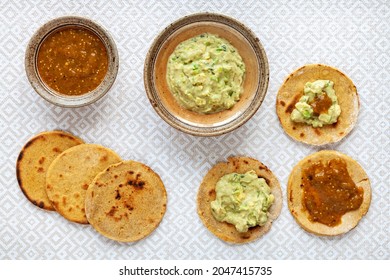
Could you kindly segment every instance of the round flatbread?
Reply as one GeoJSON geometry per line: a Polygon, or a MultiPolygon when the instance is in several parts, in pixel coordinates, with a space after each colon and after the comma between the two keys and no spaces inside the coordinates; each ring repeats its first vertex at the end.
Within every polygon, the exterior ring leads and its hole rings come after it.
{"type": "Polygon", "coordinates": [[[224,241],[232,243],[247,243],[259,238],[270,230],[272,223],[280,214],[282,207],[282,192],[279,182],[272,172],[262,163],[254,159],[246,157],[232,157],[227,159],[229,161],[219,163],[212,167],[203,179],[198,192],[197,201],[198,214],[203,223],[207,228],[211,232],[219,238],[224,241]],[[224,222],[217,221],[212,214],[211,205],[210,203],[216,199],[215,187],[219,179],[226,174],[235,173],[243,174],[250,170],[254,170],[258,176],[264,178],[269,186],[275,198],[274,202],[269,210],[269,218],[267,222],[264,226],[257,226],[249,228],[248,232],[242,233],[238,232],[234,225],[224,222]]]}
{"type": "Polygon", "coordinates": [[[46,181],[46,191],[49,199],[57,212],[67,219],[71,221],[84,224],[88,223],[85,214],[85,194],[88,187],[96,175],[109,166],[113,164],[121,161],[121,158],[113,151],[103,146],[96,144],[82,144],[66,150],[57,157],[51,164],[47,172],[46,181]]]}
{"type": "Polygon", "coordinates": [[[310,155],[300,161],[293,169],[289,177],[287,190],[288,206],[291,213],[299,225],[307,231],[319,235],[324,235],[331,236],[343,234],[353,229],[367,212],[369,208],[371,200],[371,190],[370,181],[366,173],[360,165],[353,159],[346,155],[336,151],[327,150],[323,150],[310,155]],[[334,158],[341,158],[346,162],[348,173],[357,187],[361,187],[363,190],[363,201],[359,209],[345,213],[341,219],[341,224],[331,227],[318,222],[313,222],[309,220],[309,215],[302,205],[303,190],[301,186],[302,180],[302,170],[311,164],[320,161],[321,163],[325,163],[334,158]]]}
{"type": "Polygon", "coordinates": [[[279,90],[276,99],[276,111],[281,125],[286,133],[295,140],[312,145],[322,145],[339,141],[349,133],[353,128],[357,120],[359,109],[359,97],[355,85],[346,75],[336,68],[320,64],[310,64],[302,67],[296,70],[288,76],[279,90]],[[303,94],[304,85],[308,82],[313,82],[317,80],[330,80],[334,82],[334,89],[341,109],[341,113],[336,123],[329,125],[325,125],[322,127],[314,128],[310,125],[302,123],[293,122],[289,116],[295,107],[295,105],[303,94]]]}
{"type": "Polygon", "coordinates": [[[17,159],[16,168],[16,174],[19,185],[24,195],[35,205],[46,210],[55,210],[48,198],[46,192],[46,174],[49,166],[56,157],[64,151],[74,146],[84,143],[81,139],[69,133],[62,131],[46,131],[36,135],[27,142],[21,150],[17,159]]]}
{"type": "Polygon", "coordinates": [[[166,211],[167,196],[165,187],[159,176],[149,167],[139,162],[133,161],[124,161],[109,167],[104,171],[98,174],[90,185],[87,191],[85,202],[86,215],[89,222],[99,233],[110,239],[122,242],[131,242],[139,240],[147,236],[157,228],[161,221],[166,211]]]}

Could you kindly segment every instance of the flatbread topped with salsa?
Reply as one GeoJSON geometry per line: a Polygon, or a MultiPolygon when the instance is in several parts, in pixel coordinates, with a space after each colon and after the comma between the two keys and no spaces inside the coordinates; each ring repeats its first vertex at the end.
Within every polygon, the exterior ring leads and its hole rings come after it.
{"type": "Polygon", "coordinates": [[[310,155],[300,161],[293,169],[289,177],[287,190],[289,210],[299,225],[307,231],[319,235],[325,235],[330,236],[343,234],[356,227],[360,220],[368,211],[371,200],[371,190],[370,181],[366,173],[360,165],[353,159],[346,155],[336,151],[324,150],[310,155]]]}
{"type": "Polygon", "coordinates": [[[312,145],[323,145],[339,141],[347,135],[353,128],[357,120],[359,109],[359,97],[355,86],[351,80],[343,73],[339,70],[330,66],[319,64],[306,65],[296,70],[288,76],[278,91],[276,102],[276,111],[281,125],[286,133],[295,140],[312,145]]]}

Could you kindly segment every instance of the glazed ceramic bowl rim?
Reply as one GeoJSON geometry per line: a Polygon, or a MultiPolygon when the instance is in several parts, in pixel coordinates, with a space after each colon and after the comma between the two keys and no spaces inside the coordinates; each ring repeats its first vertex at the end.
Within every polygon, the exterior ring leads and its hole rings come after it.
{"type": "Polygon", "coordinates": [[[25,66],[27,77],[31,85],[38,94],[50,103],[63,107],[79,107],[91,104],[104,96],[112,86],[117,76],[119,65],[119,57],[117,48],[115,42],[109,32],[100,25],[88,18],[79,16],[61,16],[53,19],[47,22],[36,31],[31,38],[27,46],[25,57],[25,66]],[[92,32],[98,36],[106,47],[108,58],[108,66],[107,73],[103,80],[97,88],[87,93],[76,96],[69,96],[58,93],[47,86],[40,77],[37,67],[37,57],[40,46],[47,36],[60,29],[74,26],[83,28],[92,32]]]}
{"type": "Polygon", "coordinates": [[[197,136],[216,136],[227,133],[239,127],[248,121],[257,111],[261,105],[267,92],[269,80],[269,66],[267,57],[264,48],[255,34],[250,29],[240,22],[235,19],[225,15],[216,13],[207,13],[197,13],[185,16],[175,21],[166,27],[154,40],[146,56],[144,68],[144,84],[147,96],[153,108],[162,119],[173,127],[183,132],[197,136]],[[190,121],[183,121],[167,110],[159,98],[159,94],[155,82],[155,64],[160,51],[165,42],[164,38],[168,38],[176,32],[190,24],[197,23],[211,22],[226,25],[229,29],[233,29],[242,35],[254,50],[261,75],[254,96],[253,100],[249,107],[242,112],[237,113],[229,122],[225,122],[219,125],[200,126],[190,121]],[[262,61],[264,66],[262,68],[259,61],[262,61]]]}

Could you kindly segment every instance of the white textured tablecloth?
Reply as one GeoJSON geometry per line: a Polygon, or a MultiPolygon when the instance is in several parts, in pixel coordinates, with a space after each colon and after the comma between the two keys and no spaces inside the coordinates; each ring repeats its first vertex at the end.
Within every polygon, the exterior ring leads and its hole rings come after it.
{"type": "Polygon", "coordinates": [[[390,188],[389,184],[390,142],[389,121],[390,117],[390,2],[385,0],[360,1],[246,1],[12,1],[0,0],[0,259],[390,259],[390,188]],[[193,13],[206,11],[222,13],[235,18],[253,30],[264,46],[269,59],[270,77],[268,92],[260,109],[245,125],[226,135],[210,138],[193,137],[171,128],[155,113],[146,96],[143,81],[143,65],[146,54],[153,40],[162,29],[178,18],[193,13]],[[295,142],[285,134],[278,122],[275,110],[276,94],[285,77],[296,68],[308,63],[323,63],[339,68],[353,80],[360,94],[361,108],[356,128],[340,143],[323,147],[340,151],[354,158],[364,167],[372,183],[372,202],[369,211],[356,228],[345,235],[331,238],[320,237],[307,233],[298,226],[288,210],[286,199],[286,184],[291,169],[301,158],[320,149],[295,142]],[[19,151],[27,140],[39,131],[61,129],[69,131],[89,142],[105,145],[113,149],[125,159],[132,159],[146,163],[159,173],[166,186],[168,197],[167,211],[161,224],[150,236],[136,243],[123,244],[112,241],[95,232],[92,227],[69,222],[55,212],[46,212],[29,203],[16,183],[15,164],[19,151]],[[46,21],[64,15],[79,15],[89,17],[110,31],[118,46],[120,58],[120,69],[115,83],[107,96],[90,106],[74,109],[66,109],[49,104],[35,93],[25,76],[24,59],[26,46],[33,33],[46,21]],[[211,234],[202,224],[196,213],[196,195],[201,180],[211,166],[231,155],[247,155],[258,159],[268,166],[280,180],[284,197],[282,212],[269,233],[256,242],[237,246],[226,244],[211,234]]]}

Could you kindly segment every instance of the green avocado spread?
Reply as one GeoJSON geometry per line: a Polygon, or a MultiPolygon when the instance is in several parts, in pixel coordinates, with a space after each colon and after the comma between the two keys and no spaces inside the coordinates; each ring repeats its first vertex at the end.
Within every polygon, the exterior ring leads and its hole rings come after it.
{"type": "Polygon", "coordinates": [[[216,200],[212,201],[211,204],[212,213],[216,220],[229,223],[234,225],[238,232],[244,232],[248,231],[249,227],[260,226],[264,225],[268,219],[268,210],[274,201],[274,197],[271,193],[271,191],[264,178],[259,178],[254,170],[246,172],[245,174],[232,173],[225,175],[219,179],[216,185],[216,200]]]}
{"type": "Polygon", "coordinates": [[[231,108],[238,101],[243,90],[243,84],[245,72],[245,65],[237,50],[226,40],[215,35],[205,33],[192,38],[180,43],[169,57],[167,67],[167,82],[170,90],[178,103],[183,107],[187,109],[198,113],[209,114],[219,112],[231,108]]]}
{"type": "Polygon", "coordinates": [[[305,123],[313,126],[314,127],[321,127],[325,125],[336,123],[341,112],[337,97],[333,88],[334,83],[329,80],[317,80],[313,82],[307,82],[304,87],[304,94],[295,105],[295,109],[291,112],[291,120],[295,122],[305,123]]]}

